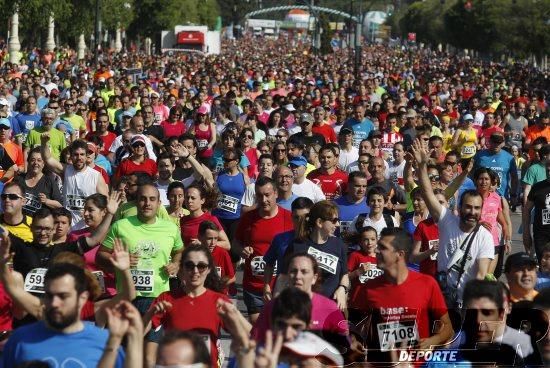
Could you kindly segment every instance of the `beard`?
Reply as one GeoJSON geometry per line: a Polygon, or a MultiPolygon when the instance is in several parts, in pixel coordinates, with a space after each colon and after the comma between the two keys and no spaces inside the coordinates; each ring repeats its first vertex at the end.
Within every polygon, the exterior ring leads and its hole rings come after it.
{"type": "Polygon", "coordinates": [[[52,309],[47,309],[45,314],[45,318],[47,322],[51,327],[55,329],[60,330],[64,329],[74,323],[79,319],[79,309],[77,305],[65,315],[58,313],[52,309]]]}

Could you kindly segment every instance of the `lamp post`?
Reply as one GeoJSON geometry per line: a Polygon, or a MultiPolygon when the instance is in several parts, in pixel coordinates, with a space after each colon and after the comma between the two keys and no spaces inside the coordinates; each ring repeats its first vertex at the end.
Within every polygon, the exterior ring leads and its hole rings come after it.
{"type": "Polygon", "coordinates": [[[101,33],[100,25],[101,19],[100,21],[101,5],[101,0],[95,0],[95,18],[94,37],[95,41],[94,50],[94,59],[97,64],[99,57],[99,49],[101,45],[101,40],[100,31],[101,33]]]}

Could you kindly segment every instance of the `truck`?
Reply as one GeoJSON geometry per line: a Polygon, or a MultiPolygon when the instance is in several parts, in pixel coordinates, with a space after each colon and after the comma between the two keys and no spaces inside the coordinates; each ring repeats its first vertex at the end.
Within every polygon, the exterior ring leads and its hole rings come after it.
{"type": "Polygon", "coordinates": [[[200,26],[190,25],[186,26],[178,25],[172,30],[161,31],[161,46],[162,52],[193,52],[207,55],[218,54],[221,52],[221,35],[219,31],[210,31],[207,26],[200,26]]]}

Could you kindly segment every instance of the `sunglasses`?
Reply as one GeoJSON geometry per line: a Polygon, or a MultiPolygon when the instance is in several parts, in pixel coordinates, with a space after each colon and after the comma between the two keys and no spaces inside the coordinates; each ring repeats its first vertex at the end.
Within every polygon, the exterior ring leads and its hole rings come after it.
{"type": "Polygon", "coordinates": [[[145,147],[145,144],[140,142],[138,143],[136,143],[132,144],[132,147],[145,147]]]}
{"type": "Polygon", "coordinates": [[[277,140],[278,139],[282,139],[287,137],[284,135],[276,135],[277,140]]]}
{"type": "Polygon", "coordinates": [[[428,176],[430,181],[438,181],[440,180],[440,176],[438,175],[430,175],[428,176]]]}
{"type": "Polygon", "coordinates": [[[65,104],[64,106],[67,108],[73,107],[75,105],[73,104],[65,104]]]}
{"type": "Polygon", "coordinates": [[[9,199],[12,200],[23,199],[23,197],[17,194],[13,193],[3,193],[5,194],[1,194],[0,197],[3,200],[9,199]]]}
{"type": "Polygon", "coordinates": [[[323,219],[324,221],[328,221],[332,223],[333,224],[335,224],[341,221],[340,220],[338,217],[334,217],[336,218],[328,219],[323,219]]]}
{"type": "Polygon", "coordinates": [[[223,161],[227,163],[237,160],[234,158],[223,158],[223,161]]]}
{"type": "Polygon", "coordinates": [[[286,152],[286,149],[275,149],[274,152],[284,152],[282,153],[286,152]]]}
{"type": "Polygon", "coordinates": [[[191,272],[195,270],[195,268],[198,269],[199,273],[202,273],[208,269],[209,265],[209,264],[202,262],[198,262],[200,263],[196,264],[191,261],[187,261],[183,263],[183,266],[185,270],[191,272]]]}
{"type": "Polygon", "coordinates": [[[5,131],[10,130],[10,127],[8,127],[4,125],[0,125],[0,130],[7,130],[5,131]]]}

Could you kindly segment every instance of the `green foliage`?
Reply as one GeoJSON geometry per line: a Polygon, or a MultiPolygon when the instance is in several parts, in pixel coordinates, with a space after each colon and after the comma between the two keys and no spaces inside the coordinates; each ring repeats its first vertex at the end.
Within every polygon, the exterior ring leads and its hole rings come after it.
{"type": "Polygon", "coordinates": [[[465,5],[467,0],[447,0],[444,5],[438,0],[427,0],[414,2],[390,18],[389,23],[397,26],[399,33],[404,38],[408,32],[417,32],[417,41],[434,44],[443,43],[448,43],[459,48],[473,49],[486,53],[500,54],[509,52],[517,56],[523,57],[532,54],[540,56],[550,53],[550,27],[547,22],[550,17],[550,9],[548,0],[518,0],[514,2],[510,0],[471,0],[472,7],[468,10],[465,5]]]}

